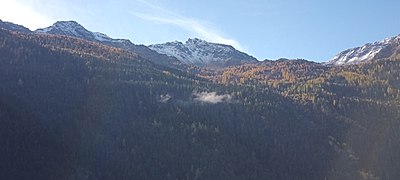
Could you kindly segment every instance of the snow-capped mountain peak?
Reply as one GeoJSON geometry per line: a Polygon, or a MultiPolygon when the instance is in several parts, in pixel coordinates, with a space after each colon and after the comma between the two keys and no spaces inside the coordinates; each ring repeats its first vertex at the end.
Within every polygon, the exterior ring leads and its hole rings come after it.
{"type": "Polygon", "coordinates": [[[88,40],[109,43],[130,43],[130,41],[129,40],[121,39],[113,39],[108,36],[105,34],[97,32],[92,32],[86,29],[81,25],[75,21],[58,21],[49,27],[36,30],[35,32],[38,33],[45,33],[63,35],[71,36],[88,40]]]}
{"type": "Polygon", "coordinates": [[[57,31],[59,31],[59,34],[61,34],[73,36],[80,36],[85,33],[86,34],[90,34],[90,32],[85,29],[85,28],[75,21],[58,21],[49,27],[36,30],[35,32],[40,33],[47,33],[57,31]]]}
{"type": "Polygon", "coordinates": [[[396,53],[399,48],[400,42],[400,35],[394,37],[372,43],[368,43],[360,47],[359,47],[348,49],[338,54],[332,59],[325,64],[332,65],[337,65],[356,64],[369,61],[376,59],[389,58],[395,53],[396,53]]]}
{"type": "Polygon", "coordinates": [[[190,38],[184,43],[176,41],[160,44],[150,45],[149,47],[154,50],[162,54],[175,57],[181,61],[187,64],[197,65],[207,67],[223,67],[231,65],[236,65],[245,63],[249,63],[258,62],[255,58],[245,53],[239,51],[229,45],[220,44],[207,42],[207,41],[196,38],[190,38]]]}
{"type": "Polygon", "coordinates": [[[186,44],[194,44],[201,45],[205,45],[210,44],[206,41],[198,38],[192,38],[194,39],[190,38],[186,41],[186,44]]]}

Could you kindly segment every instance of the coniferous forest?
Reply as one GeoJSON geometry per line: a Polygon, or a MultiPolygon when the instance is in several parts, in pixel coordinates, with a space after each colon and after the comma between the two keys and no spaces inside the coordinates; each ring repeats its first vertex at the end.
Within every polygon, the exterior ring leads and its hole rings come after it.
{"type": "Polygon", "coordinates": [[[350,66],[329,66],[301,59],[269,61],[227,67],[222,69],[211,69],[188,66],[177,68],[152,62],[134,52],[81,39],[62,35],[38,34],[0,29],[0,179],[35,179],[84,180],[119,179],[184,180],[287,179],[381,180],[399,179],[400,173],[400,58],[392,57],[350,66]]]}

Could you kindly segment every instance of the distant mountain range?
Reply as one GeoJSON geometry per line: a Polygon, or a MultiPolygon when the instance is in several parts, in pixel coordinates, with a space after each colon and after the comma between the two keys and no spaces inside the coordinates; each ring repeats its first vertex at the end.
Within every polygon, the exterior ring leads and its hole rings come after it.
{"type": "MultiPolygon", "coordinates": [[[[134,52],[147,59],[157,64],[179,69],[181,69],[188,65],[193,65],[201,67],[223,68],[225,67],[258,62],[258,60],[252,56],[240,51],[229,45],[220,44],[208,42],[197,38],[189,39],[184,43],[176,41],[172,42],[168,42],[161,44],[155,44],[147,46],[143,45],[137,45],[126,39],[114,39],[100,32],[93,32],[88,30],[78,23],[74,21],[58,21],[51,26],[35,30],[34,33],[43,33],[70,36],[100,43],[134,52]]],[[[374,60],[399,57],[400,55],[400,35],[380,41],[366,44],[364,46],[348,49],[339,53],[333,58],[324,63],[326,65],[346,65],[357,64],[374,60]]],[[[31,32],[28,28],[8,22],[4,22],[0,20],[0,27],[7,29],[28,33],[31,32]]]]}
{"type": "Polygon", "coordinates": [[[58,21],[49,27],[36,30],[35,33],[45,33],[59,35],[63,35],[70,36],[96,42],[107,45],[135,52],[142,57],[147,59],[157,64],[163,65],[174,68],[182,68],[183,64],[176,58],[157,53],[156,51],[150,49],[146,46],[142,45],[137,45],[126,39],[113,39],[102,33],[96,32],[92,32],[88,30],[78,23],[74,21],[58,21]]]}
{"type": "Polygon", "coordinates": [[[194,39],[190,39],[184,44],[178,42],[164,43],[166,44],[151,45],[148,47],[141,45],[134,45],[131,41],[124,39],[113,39],[102,33],[89,31],[75,21],[58,21],[49,27],[36,30],[35,33],[46,33],[71,36],[101,43],[128,50],[136,51],[141,56],[160,64],[165,64],[165,59],[169,60],[168,64],[179,64],[177,60],[189,65],[196,65],[202,67],[225,67],[231,65],[237,65],[245,63],[258,62],[255,58],[237,50],[231,46],[227,45],[211,43],[196,38],[194,39]],[[160,62],[161,58],[164,62],[160,62]],[[158,55],[154,52],[160,53],[158,55]]]}

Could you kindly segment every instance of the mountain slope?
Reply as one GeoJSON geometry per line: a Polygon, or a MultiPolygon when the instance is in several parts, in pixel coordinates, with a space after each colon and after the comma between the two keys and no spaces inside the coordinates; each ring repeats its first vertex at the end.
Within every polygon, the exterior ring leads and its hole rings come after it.
{"type": "Polygon", "coordinates": [[[194,39],[188,39],[184,44],[180,42],[169,42],[162,44],[157,44],[148,46],[154,50],[160,53],[175,57],[181,61],[188,64],[200,66],[205,67],[224,67],[234,65],[238,65],[246,63],[253,63],[257,62],[257,59],[245,53],[239,51],[232,47],[232,46],[207,42],[196,38],[194,39]]]}
{"type": "Polygon", "coordinates": [[[68,36],[43,33],[26,33],[0,28],[0,160],[0,179],[96,179],[100,180],[117,179],[169,180],[184,179],[230,180],[249,179],[291,179],[328,180],[380,179],[397,180],[400,175],[400,157],[398,153],[400,146],[400,59],[393,58],[348,66],[324,66],[318,63],[301,60],[287,60],[267,61],[220,69],[201,69],[201,73],[210,74],[216,81],[209,81],[192,74],[158,65],[133,52],[94,41],[68,36]]]}
{"type": "Polygon", "coordinates": [[[302,118],[290,115],[304,111],[289,100],[268,91],[258,91],[251,88],[244,88],[221,86],[184,73],[175,72],[161,66],[157,66],[131,52],[81,39],[56,35],[12,32],[0,29],[0,138],[0,158],[4,164],[0,168],[0,179],[172,179],[259,179],[284,177],[288,179],[306,175],[309,169],[320,169],[319,173],[313,174],[316,179],[321,179],[328,167],[325,159],[318,159],[318,154],[306,150],[313,146],[318,148],[326,157],[333,156],[330,146],[322,143],[328,135],[327,131],[322,131],[318,128],[309,128],[312,124],[311,119],[317,119],[310,113],[303,113],[307,118],[302,118]],[[305,163],[310,159],[316,159],[315,163],[305,163]],[[209,103],[214,99],[219,101],[215,103],[209,103]],[[288,126],[296,129],[286,130],[288,126]]]}
{"type": "Polygon", "coordinates": [[[25,33],[32,32],[29,29],[23,26],[19,25],[9,22],[5,22],[1,20],[0,21],[0,28],[6,29],[14,31],[25,32],[25,33]]]}
{"type": "Polygon", "coordinates": [[[138,55],[155,63],[173,68],[179,69],[183,69],[186,67],[180,61],[173,57],[170,57],[156,52],[143,45],[139,45],[133,44],[130,40],[122,39],[113,39],[102,33],[96,32],[92,32],[86,29],[78,23],[74,21],[58,21],[51,26],[46,28],[38,29],[34,32],[41,33],[70,36],[80,38],[99,43],[115,47],[124,49],[138,54],[138,55]]]}
{"type": "Polygon", "coordinates": [[[127,43],[131,42],[129,40],[117,39],[113,39],[104,34],[96,32],[92,32],[87,30],[83,26],[78,23],[74,21],[58,21],[51,26],[49,27],[35,30],[36,33],[45,33],[62,35],[71,36],[93,41],[106,42],[110,42],[127,43]]]}
{"type": "Polygon", "coordinates": [[[363,46],[345,50],[336,55],[333,59],[329,60],[326,64],[331,65],[341,65],[356,64],[369,61],[376,59],[388,58],[392,58],[397,57],[400,53],[399,48],[400,50],[400,35],[394,37],[386,39],[382,41],[371,43],[366,44],[363,46]]]}
{"type": "Polygon", "coordinates": [[[202,77],[213,80],[213,81],[225,84],[250,84],[254,83],[260,86],[265,83],[270,84],[274,82],[279,82],[282,84],[286,83],[303,82],[310,79],[315,78],[328,71],[329,67],[323,65],[319,63],[304,60],[300,59],[291,60],[285,59],[281,59],[277,60],[265,60],[261,62],[250,64],[244,64],[246,65],[228,67],[210,74],[209,72],[201,74],[202,77]]]}

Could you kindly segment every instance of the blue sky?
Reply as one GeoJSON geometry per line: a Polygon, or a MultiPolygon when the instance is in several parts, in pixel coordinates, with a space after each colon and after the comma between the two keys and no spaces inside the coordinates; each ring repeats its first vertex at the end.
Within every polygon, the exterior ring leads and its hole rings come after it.
{"type": "Polygon", "coordinates": [[[126,38],[137,44],[151,44],[177,40],[183,42],[190,38],[197,37],[212,42],[229,44],[256,57],[260,60],[284,58],[302,58],[317,61],[326,61],[342,50],[372,42],[400,34],[400,19],[398,14],[399,0],[273,0],[179,0],[75,0],[0,0],[0,19],[23,25],[33,30],[40,27],[47,27],[59,20],[75,20],[90,30],[104,33],[114,38],[126,38]]]}

